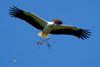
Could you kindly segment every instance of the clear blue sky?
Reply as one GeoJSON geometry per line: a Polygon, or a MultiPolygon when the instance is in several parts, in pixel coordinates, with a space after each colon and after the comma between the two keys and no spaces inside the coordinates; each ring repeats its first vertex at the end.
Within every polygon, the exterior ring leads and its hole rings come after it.
{"type": "Polygon", "coordinates": [[[100,67],[100,24],[100,0],[4,0],[0,1],[0,67],[100,67]],[[37,34],[39,31],[27,23],[19,19],[10,17],[8,13],[8,11],[9,7],[13,6],[13,5],[21,9],[31,12],[35,13],[39,16],[45,19],[45,20],[52,21],[53,18],[60,18],[63,22],[64,24],[68,24],[83,28],[85,28],[91,30],[92,34],[92,35],[89,39],[85,40],[84,41],[72,36],[63,36],[65,35],[57,36],[51,35],[50,38],[51,36],[50,44],[52,45],[52,49],[48,49],[45,45],[43,45],[39,47],[36,46],[36,42],[40,39],[39,38],[37,35],[37,34]],[[16,60],[16,62],[13,61],[16,60]]]}

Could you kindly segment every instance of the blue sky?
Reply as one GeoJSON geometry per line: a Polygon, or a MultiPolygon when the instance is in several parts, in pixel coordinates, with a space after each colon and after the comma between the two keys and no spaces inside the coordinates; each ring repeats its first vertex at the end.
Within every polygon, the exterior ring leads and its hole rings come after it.
{"type": "Polygon", "coordinates": [[[100,41],[99,43],[100,37],[100,32],[99,28],[100,24],[100,0],[41,0],[2,0],[0,3],[0,27],[0,67],[100,67],[100,41]],[[60,18],[63,22],[64,24],[68,24],[83,28],[85,28],[91,30],[92,34],[92,35],[89,39],[85,40],[84,41],[72,36],[63,35],[57,36],[53,35],[49,36],[51,37],[50,44],[53,46],[51,47],[53,48],[49,49],[44,45],[37,47],[36,43],[39,39],[39,37],[37,35],[38,31],[39,33],[40,31],[36,29],[27,23],[26,23],[22,20],[15,18],[10,17],[8,13],[9,11],[8,12],[9,7],[13,6],[13,5],[21,9],[26,10],[26,11],[35,13],[39,16],[43,18],[48,21],[52,21],[53,18],[60,18]],[[13,61],[16,60],[16,62],[13,61]]]}

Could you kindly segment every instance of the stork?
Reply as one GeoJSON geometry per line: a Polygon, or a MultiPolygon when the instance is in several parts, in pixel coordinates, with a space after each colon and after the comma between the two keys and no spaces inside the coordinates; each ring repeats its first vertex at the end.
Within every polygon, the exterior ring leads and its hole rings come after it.
{"type": "Polygon", "coordinates": [[[53,19],[53,21],[51,22],[49,22],[45,20],[33,13],[33,14],[29,12],[27,12],[14,6],[10,8],[9,11],[10,15],[13,17],[21,19],[25,21],[34,27],[42,31],[38,33],[40,34],[38,34],[41,38],[42,39],[38,42],[36,43],[40,45],[42,44],[42,43],[48,39],[49,34],[58,35],[72,35],[78,37],[80,39],[84,40],[88,38],[90,38],[88,37],[92,34],[91,33],[89,30],[85,29],[84,29],[70,25],[63,25],[63,22],[59,19],[53,19]]]}

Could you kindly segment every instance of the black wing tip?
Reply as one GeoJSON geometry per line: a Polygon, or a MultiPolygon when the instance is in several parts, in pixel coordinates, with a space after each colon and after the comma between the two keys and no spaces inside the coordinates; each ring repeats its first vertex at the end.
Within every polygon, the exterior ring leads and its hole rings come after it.
{"type": "Polygon", "coordinates": [[[79,31],[79,35],[77,37],[83,40],[88,39],[91,35],[91,34],[90,30],[84,29],[80,29],[79,31]]]}
{"type": "Polygon", "coordinates": [[[22,10],[14,6],[12,6],[11,8],[10,6],[9,13],[11,16],[12,17],[16,17],[19,12],[22,12],[22,10]]]}

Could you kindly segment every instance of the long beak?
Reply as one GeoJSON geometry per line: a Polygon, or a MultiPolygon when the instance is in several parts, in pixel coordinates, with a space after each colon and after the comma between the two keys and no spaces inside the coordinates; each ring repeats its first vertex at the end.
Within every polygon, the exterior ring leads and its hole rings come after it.
{"type": "Polygon", "coordinates": [[[55,25],[56,25],[56,23],[52,24],[55,25]]]}
{"type": "Polygon", "coordinates": [[[57,24],[55,23],[52,25],[55,26],[57,24]]]}

